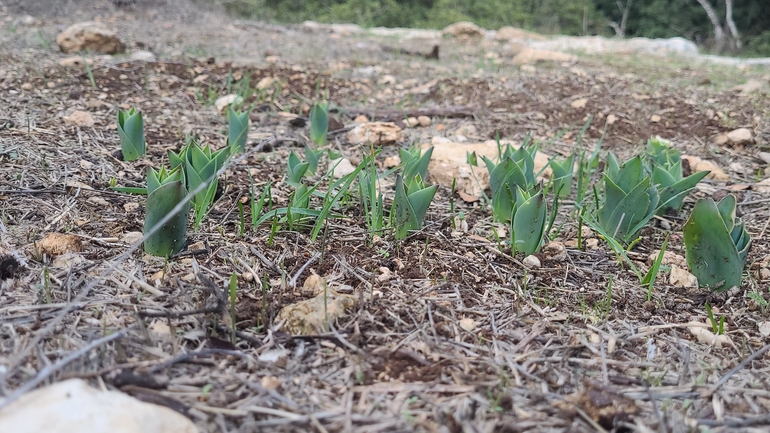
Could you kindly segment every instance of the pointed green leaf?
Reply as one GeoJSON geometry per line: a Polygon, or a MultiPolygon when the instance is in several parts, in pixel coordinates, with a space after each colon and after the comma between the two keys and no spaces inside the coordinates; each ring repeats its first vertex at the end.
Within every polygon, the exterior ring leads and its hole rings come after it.
{"type": "Polygon", "coordinates": [[[719,291],[727,290],[734,286],[741,286],[741,275],[744,265],[729,233],[726,228],[723,213],[731,202],[723,200],[719,203],[725,202],[725,209],[719,209],[711,198],[699,199],[683,229],[687,263],[691,273],[697,278],[700,286],[719,291]]]}
{"type": "MultiPolygon", "coordinates": [[[[145,240],[144,247],[146,252],[155,256],[168,257],[181,250],[185,241],[186,225],[189,208],[189,203],[178,213],[145,240]]],[[[161,185],[148,195],[144,231],[145,235],[154,227],[186,197],[187,191],[182,182],[178,181],[161,185]]]]}
{"type": "Polygon", "coordinates": [[[517,203],[515,212],[512,217],[511,234],[512,247],[515,252],[520,252],[526,255],[530,255],[537,251],[542,243],[546,220],[546,203],[542,191],[525,200],[522,204],[517,203]]]}

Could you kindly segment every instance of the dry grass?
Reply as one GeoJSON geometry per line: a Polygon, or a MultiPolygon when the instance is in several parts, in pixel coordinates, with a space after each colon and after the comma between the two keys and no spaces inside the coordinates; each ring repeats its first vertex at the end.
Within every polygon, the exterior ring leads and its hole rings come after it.
{"type": "MultiPolygon", "coordinates": [[[[46,17],[41,29],[1,27],[0,97],[0,241],[5,252],[22,262],[19,270],[0,262],[4,278],[0,292],[0,391],[10,397],[36,385],[76,377],[102,382],[142,399],[169,406],[189,416],[205,431],[438,431],[442,432],[587,431],[764,431],[770,423],[767,340],[757,328],[768,320],[768,283],[759,265],[768,256],[767,195],[750,188],[765,166],[756,159],[757,147],[721,148],[711,143],[713,136],[734,126],[752,126],[761,145],[769,139],[767,99],[759,95],[741,98],[720,86],[698,85],[711,71],[669,64],[669,80],[639,71],[629,78],[620,65],[581,60],[580,70],[543,66],[534,74],[486,61],[477,47],[442,41],[443,61],[433,62],[377,50],[380,40],[366,37],[337,38],[262,25],[229,27],[222,15],[189,8],[176,16],[169,7],[118,10],[103,1],[91,11],[71,12],[77,18],[115,16],[129,43],[148,42],[164,61],[153,64],[110,62],[94,66],[95,90],[84,71],[62,69],[50,41],[64,18],[46,17]],[[472,122],[481,141],[500,131],[504,138],[520,139],[529,133],[544,141],[568,126],[571,132],[551,145],[550,152],[570,152],[587,114],[598,116],[584,143],[591,148],[603,132],[603,117],[614,113],[622,119],[605,135],[605,147],[627,156],[653,133],[672,139],[683,151],[717,161],[732,177],[731,183],[708,183],[697,195],[735,192],[754,242],[744,286],[721,296],[671,286],[661,274],[650,299],[630,271],[620,267],[607,246],[585,251],[569,248],[564,258],[541,255],[542,268],[526,270],[494,241],[489,209],[452,198],[470,226],[467,233],[451,228],[450,191],[441,188],[423,231],[398,244],[386,233],[377,245],[367,245],[364,219],[355,200],[345,210],[347,219],[330,221],[321,241],[311,243],[305,231],[279,231],[272,240],[268,226],[238,236],[237,200],[248,196],[248,169],[260,188],[272,179],[276,204],[286,203],[290,189],[282,181],[286,154],[303,146],[308,130],[291,126],[278,112],[305,113],[318,88],[340,107],[384,108],[466,104],[479,108],[472,119],[435,119],[431,128],[406,130],[407,139],[424,142],[472,122]],[[225,93],[229,74],[256,82],[269,75],[284,81],[283,93],[267,99],[253,115],[249,155],[229,168],[221,199],[198,233],[191,233],[191,250],[168,263],[142,254],[133,236],[143,227],[143,198],[110,192],[112,179],[123,185],[142,185],[145,167],[162,165],[167,150],[179,148],[188,132],[217,147],[224,142],[225,120],[211,107],[211,98],[225,93]],[[314,296],[300,285],[310,273],[317,273],[338,293],[354,295],[357,304],[322,333],[306,336],[290,335],[275,318],[282,307],[314,296]],[[137,105],[145,114],[150,155],[145,161],[126,163],[118,159],[114,114],[125,105],[137,105]],[[720,348],[694,338],[688,327],[706,321],[704,301],[723,317],[732,343],[720,348]],[[85,246],[80,254],[46,257],[34,245],[49,231],[75,235],[85,246]],[[236,323],[230,322],[224,290],[232,272],[239,275],[236,323]],[[97,121],[93,127],[68,126],[60,118],[76,109],[89,111],[97,121]],[[426,94],[407,91],[437,79],[426,94]],[[588,97],[586,109],[571,108],[571,100],[588,97]],[[280,65],[267,65],[265,53],[281,56],[280,65]],[[649,122],[655,113],[663,113],[667,122],[649,122]],[[380,80],[392,74],[395,84],[380,80]],[[248,55],[253,66],[241,66],[248,55]]],[[[643,263],[669,232],[659,225],[647,228],[631,257],[643,263]]],[[[560,241],[574,240],[577,229],[567,204],[559,215],[560,241]]],[[[355,161],[362,153],[338,133],[333,145],[355,161]]],[[[683,254],[679,218],[672,218],[671,250],[683,254]]],[[[735,73],[742,79],[764,71],[735,73]]]]}

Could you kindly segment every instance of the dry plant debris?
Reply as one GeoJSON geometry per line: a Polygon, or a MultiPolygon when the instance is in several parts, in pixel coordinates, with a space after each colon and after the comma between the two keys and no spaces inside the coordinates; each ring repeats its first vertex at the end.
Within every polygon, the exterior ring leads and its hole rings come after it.
{"type": "MultiPolygon", "coordinates": [[[[754,184],[765,177],[767,164],[756,155],[770,141],[770,104],[759,92],[737,98],[732,86],[748,79],[766,79],[768,70],[708,68],[659,58],[577,58],[580,69],[557,63],[519,69],[506,57],[484,56],[503,49],[496,41],[442,41],[440,61],[369,48],[382,44],[375,36],[308,35],[291,28],[254,23],[231,24],[223,15],[176,0],[164,6],[117,10],[106,0],[72,12],[68,19],[108,18],[131,49],[152,47],[160,62],[95,59],[91,66],[95,88],[82,64],[62,67],[53,41],[61,18],[44,16],[37,29],[0,30],[0,273],[0,406],[41,384],[79,378],[168,407],[189,417],[201,431],[433,431],[437,432],[592,431],[749,431],[770,426],[770,358],[768,354],[768,274],[770,198],[754,184]],[[675,285],[660,275],[650,295],[597,237],[583,236],[587,248],[577,249],[578,226],[568,219],[568,203],[557,218],[558,244],[534,256],[541,266],[527,268],[499,246],[481,190],[439,188],[422,231],[398,243],[386,232],[369,240],[362,208],[351,204],[344,219],[330,219],[315,244],[303,229],[271,232],[266,225],[239,234],[238,202],[249,197],[249,173],[260,191],[271,181],[274,206],[287,206],[291,190],[283,179],[287,155],[307,144],[309,108],[320,93],[328,96],[337,127],[329,127],[330,148],[356,165],[368,149],[346,139],[357,115],[388,123],[399,145],[458,142],[457,129],[472,124],[476,141],[499,137],[519,143],[530,133],[549,155],[567,155],[578,145],[591,149],[604,133],[603,149],[628,157],[654,134],[673,140],[681,151],[721,168],[725,174],[702,184],[694,196],[736,194],[742,217],[755,240],[742,287],[718,295],[675,285]],[[215,147],[224,145],[226,125],[218,104],[246,81],[259,89],[243,101],[253,107],[246,155],[229,168],[217,202],[198,231],[190,233],[190,246],[166,263],[135,248],[144,222],[144,198],[112,192],[110,185],[143,186],[147,167],[157,167],[192,134],[215,147]],[[145,114],[148,157],[131,163],[122,161],[114,120],[117,110],[135,106],[145,114]],[[296,327],[281,311],[313,304],[315,314],[326,301],[323,326],[296,327]],[[750,128],[753,141],[727,146],[713,139],[741,127],[750,128]],[[38,252],[46,232],[69,237],[74,246],[38,252]],[[726,336],[713,335],[703,304],[725,321],[726,336]],[[325,296],[297,284],[314,274],[329,286],[325,296]],[[226,291],[232,273],[238,275],[234,315],[226,291]],[[420,128],[405,128],[405,118],[430,115],[420,128]],[[591,115],[594,119],[579,143],[579,131],[591,115]],[[52,255],[81,251],[55,264],[52,255]]],[[[670,232],[669,250],[682,256],[681,215],[665,215],[647,227],[629,257],[641,268],[670,232]]],[[[380,153],[378,163],[397,154],[397,145],[380,153]]],[[[402,41],[403,52],[419,50],[414,41],[402,41]]],[[[380,187],[392,191],[393,179],[383,178],[380,187]]]]}

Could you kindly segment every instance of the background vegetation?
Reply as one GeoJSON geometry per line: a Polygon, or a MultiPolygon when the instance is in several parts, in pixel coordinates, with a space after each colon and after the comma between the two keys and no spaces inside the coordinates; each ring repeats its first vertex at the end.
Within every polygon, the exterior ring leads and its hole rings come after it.
{"type": "MultiPolygon", "coordinates": [[[[296,23],[308,20],[330,23],[356,23],[362,26],[440,28],[457,21],[471,21],[487,29],[497,29],[502,26],[511,25],[546,34],[595,35],[611,36],[617,33],[610,23],[620,24],[627,6],[627,19],[623,31],[624,36],[660,38],[681,36],[707,47],[713,47],[715,28],[699,0],[451,0],[211,0],[223,4],[236,15],[273,22],[296,23]]],[[[733,41],[717,51],[749,56],[770,55],[770,8],[767,0],[705,0],[716,12],[726,33],[726,3],[732,3],[732,16],[740,36],[741,44],[733,41]]]]}

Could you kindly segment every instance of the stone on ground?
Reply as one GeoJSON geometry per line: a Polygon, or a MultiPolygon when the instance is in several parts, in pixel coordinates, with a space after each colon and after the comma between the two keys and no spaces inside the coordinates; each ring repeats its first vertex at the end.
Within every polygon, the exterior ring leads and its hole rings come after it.
{"type": "Polygon", "coordinates": [[[118,37],[115,31],[98,22],[90,21],[75,24],[67,28],[57,36],[56,41],[62,52],[69,53],[87,50],[104,54],[113,54],[125,51],[125,45],[118,37]]]}
{"type": "Polygon", "coordinates": [[[471,22],[464,21],[451,24],[443,29],[442,33],[446,36],[456,37],[475,38],[483,37],[484,33],[484,29],[471,22]]]}
{"type": "Polygon", "coordinates": [[[70,379],[26,394],[17,401],[0,411],[0,431],[19,433],[75,433],[79,432],[100,433],[196,433],[198,429],[188,418],[169,408],[143,402],[117,391],[101,391],[91,387],[85,381],[78,379],[70,379]]]}
{"type": "MultiPolygon", "coordinates": [[[[434,145],[434,149],[428,169],[431,181],[451,189],[453,180],[456,179],[456,189],[466,194],[477,197],[481,196],[482,191],[489,188],[489,174],[480,157],[484,156],[496,160],[498,153],[498,148],[496,140],[491,140],[481,143],[469,143],[447,142],[437,140],[431,143],[422,144],[423,151],[434,145]],[[467,163],[466,153],[476,152],[480,166],[472,167],[467,163]]],[[[535,158],[535,173],[548,164],[549,156],[539,151],[535,158]]],[[[506,140],[501,140],[501,145],[510,144],[517,147],[513,142],[506,140]]],[[[544,173],[546,176],[550,175],[550,170],[546,169],[544,173]]]]}

